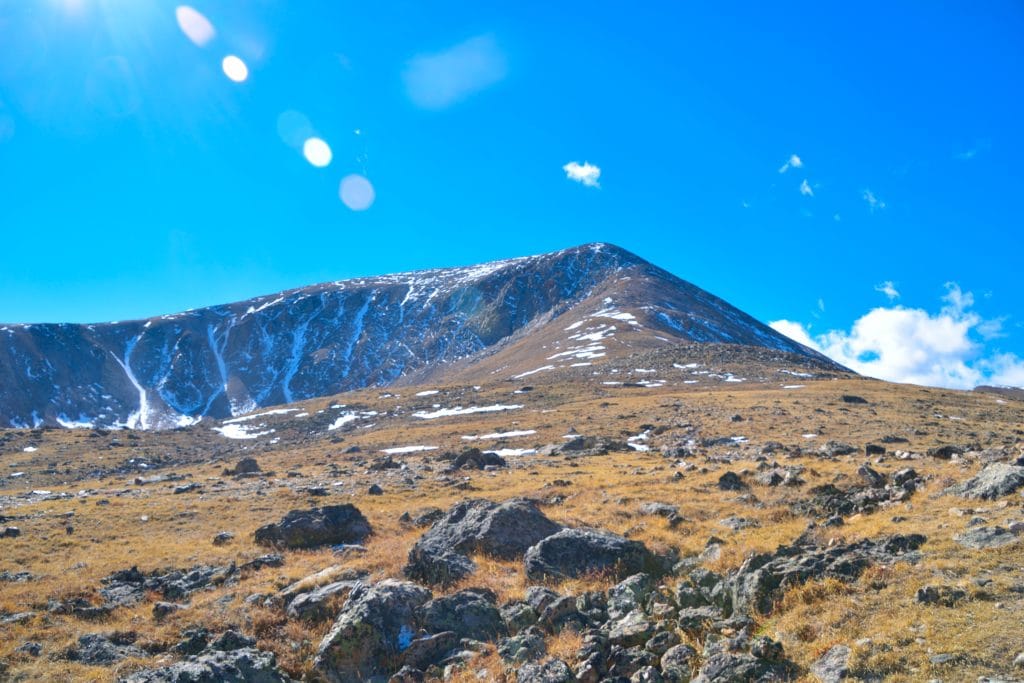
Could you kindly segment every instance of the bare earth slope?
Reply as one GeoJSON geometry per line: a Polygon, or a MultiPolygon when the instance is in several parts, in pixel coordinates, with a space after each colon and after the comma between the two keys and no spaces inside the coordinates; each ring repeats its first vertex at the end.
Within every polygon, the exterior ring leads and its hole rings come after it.
{"type": "Polygon", "coordinates": [[[763,346],[824,360],[816,353],[779,334],[721,300],[611,244],[592,244],[548,254],[477,265],[326,283],[252,300],[137,321],[85,325],[44,324],[0,326],[0,425],[17,427],[74,426],[165,428],[187,425],[203,417],[225,418],[268,406],[372,386],[384,386],[416,373],[441,374],[455,361],[463,368],[502,351],[501,364],[524,372],[547,365],[560,366],[633,348],[667,347],[679,341],[718,342],[763,346]]]}

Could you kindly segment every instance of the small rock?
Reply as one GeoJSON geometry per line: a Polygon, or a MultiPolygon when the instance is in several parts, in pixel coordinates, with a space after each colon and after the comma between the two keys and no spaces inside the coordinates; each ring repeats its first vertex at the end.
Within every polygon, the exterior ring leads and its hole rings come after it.
{"type": "Polygon", "coordinates": [[[727,491],[738,491],[746,489],[747,486],[735,472],[725,472],[718,480],[717,485],[719,489],[727,491]]]}
{"type": "Polygon", "coordinates": [[[835,645],[811,665],[810,671],[822,683],[839,683],[849,675],[849,662],[851,650],[847,645],[835,645]]]}
{"type": "Polygon", "coordinates": [[[222,531],[215,535],[212,542],[214,546],[221,546],[225,545],[235,538],[235,534],[231,532],[227,531],[222,531]]]}

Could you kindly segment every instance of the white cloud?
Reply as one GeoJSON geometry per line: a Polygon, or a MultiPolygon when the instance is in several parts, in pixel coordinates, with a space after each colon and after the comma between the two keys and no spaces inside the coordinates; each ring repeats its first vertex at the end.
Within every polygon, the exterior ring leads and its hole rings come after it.
{"type": "Polygon", "coordinates": [[[872,213],[876,210],[886,209],[886,203],[877,198],[875,194],[869,189],[865,189],[862,196],[869,206],[872,213]]]}
{"type": "Polygon", "coordinates": [[[823,299],[824,298],[819,298],[817,302],[818,308],[820,311],[824,312],[825,310],[825,303],[823,299]]]}
{"type": "Polygon", "coordinates": [[[783,173],[787,172],[791,168],[803,168],[803,163],[799,156],[793,153],[790,158],[779,168],[778,172],[783,173]]]}
{"type": "Polygon", "coordinates": [[[900,293],[895,287],[894,283],[890,280],[875,286],[875,290],[884,294],[888,297],[890,301],[894,300],[900,297],[900,293]]]}
{"type": "Polygon", "coordinates": [[[599,180],[601,173],[601,169],[597,166],[585,161],[582,165],[575,161],[571,161],[562,167],[565,172],[568,179],[578,182],[589,187],[600,188],[599,180]]]}
{"type": "Polygon", "coordinates": [[[506,59],[492,35],[482,35],[467,40],[441,52],[413,57],[408,64],[403,74],[403,78],[409,98],[419,107],[432,110],[444,109],[504,79],[507,72],[506,59]]]}
{"type": "Polygon", "coordinates": [[[980,341],[990,330],[991,323],[970,309],[974,301],[972,294],[964,291],[955,283],[947,283],[941,310],[936,313],[900,306],[874,308],[854,322],[850,330],[834,330],[812,336],[809,327],[798,322],[782,320],[771,323],[771,327],[794,340],[818,351],[861,374],[891,381],[963,389],[969,389],[980,384],[1024,386],[1024,359],[1012,353],[988,352],[980,341]]]}
{"type": "Polygon", "coordinates": [[[805,178],[800,185],[800,193],[805,196],[814,196],[813,190],[805,178]]]}

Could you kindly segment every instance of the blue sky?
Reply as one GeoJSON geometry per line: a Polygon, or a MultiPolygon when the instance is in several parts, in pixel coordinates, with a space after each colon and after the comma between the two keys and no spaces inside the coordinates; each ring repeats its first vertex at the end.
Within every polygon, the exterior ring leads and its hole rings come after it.
{"type": "MultiPolygon", "coordinates": [[[[991,380],[1024,385],[1024,288],[1020,280],[1024,138],[1024,7],[1019,3],[640,3],[639,7],[610,2],[191,2],[190,9],[157,0],[0,0],[0,321],[96,321],[141,317],[238,299],[326,280],[538,253],[595,240],[616,243],[683,277],[872,375],[958,387],[991,380]],[[305,137],[318,137],[330,148],[330,163],[318,168],[302,156],[305,137]],[[230,80],[221,63],[230,54],[246,65],[245,81],[230,80]],[[338,190],[347,177],[347,206],[338,190]]],[[[313,147],[310,158],[323,165],[323,147],[313,147]]]]}

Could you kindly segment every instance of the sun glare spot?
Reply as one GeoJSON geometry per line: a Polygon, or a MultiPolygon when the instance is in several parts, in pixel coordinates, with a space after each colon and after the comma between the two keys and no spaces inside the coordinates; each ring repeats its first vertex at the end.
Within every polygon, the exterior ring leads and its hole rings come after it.
{"type": "Polygon", "coordinates": [[[248,68],[243,60],[234,55],[227,55],[222,62],[222,67],[223,71],[228,78],[234,82],[239,83],[243,82],[248,78],[249,72],[248,68]]]}
{"type": "Polygon", "coordinates": [[[339,189],[339,196],[343,203],[350,209],[354,211],[362,211],[371,207],[375,200],[375,190],[369,180],[360,174],[351,174],[342,179],[339,189]]]}
{"type": "Polygon", "coordinates": [[[329,146],[323,139],[315,137],[310,137],[303,143],[303,155],[310,164],[316,167],[321,168],[328,166],[332,159],[332,152],[329,146]]]}
{"type": "Polygon", "coordinates": [[[215,37],[216,32],[211,22],[202,14],[190,6],[182,5],[176,8],[175,12],[178,25],[187,38],[196,45],[202,47],[211,41],[215,37]]]}

